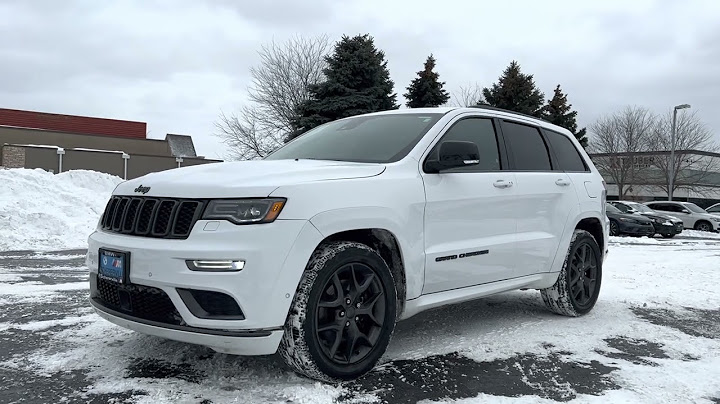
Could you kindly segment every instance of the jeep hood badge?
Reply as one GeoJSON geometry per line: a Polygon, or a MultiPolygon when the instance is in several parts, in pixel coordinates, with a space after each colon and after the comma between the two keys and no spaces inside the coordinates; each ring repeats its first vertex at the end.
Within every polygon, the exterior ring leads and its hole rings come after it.
{"type": "Polygon", "coordinates": [[[144,187],[141,185],[134,189],[134,192],[139,192],[143,194],[145,194],[150,191],[151,187],[144,187]]]}

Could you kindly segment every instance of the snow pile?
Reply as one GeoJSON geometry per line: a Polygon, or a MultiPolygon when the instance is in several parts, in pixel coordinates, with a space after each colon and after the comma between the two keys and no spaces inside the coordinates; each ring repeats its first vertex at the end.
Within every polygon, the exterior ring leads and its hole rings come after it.
{"type": "Polygon", "coordinates": [[[123,180],[119,177],[99,172],[83,170],[73,170],[56,175],[40,169],[9,169],[0,171],[0,251],[25,250],[55,250],[79,248],[85,248],[88,236],[94,229],[114,188],[123,180]]]}

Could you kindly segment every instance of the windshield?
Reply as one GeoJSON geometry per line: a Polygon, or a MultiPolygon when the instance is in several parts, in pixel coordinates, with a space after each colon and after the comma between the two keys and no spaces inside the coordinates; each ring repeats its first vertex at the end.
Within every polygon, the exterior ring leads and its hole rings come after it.
{"type": "Polygon", "coordinates": [[[310,159],[373,163],[388,163],[395,162],[405,157],[427,132],[444,114],[435,113],[405,113],[369,116],[359,116],[335,121],[322,125],[307,132],[268,156],[265,160],[298,159],[310,159]]]}
{"type": "Polygon", "coordinates": [[[705,210],[696,205],[695,204],[686,202],[687,203],[683,203],[684,206],[693,212],[698,213],[707,213],[705,210]]]}
{"type": "Polygon", "coordinates": [[[621,214],[619,213],[623,213],[614,206],[608,203],[606,205],[606,211],[610,213],[621,214]]]}
{"type": "Polygon", "coordinates": [[[655,213],[652,209],[645,205],[639,203],[631,202],[626,204],[630,205],[629,206],[638,211],[644,213],[655,213]]]}

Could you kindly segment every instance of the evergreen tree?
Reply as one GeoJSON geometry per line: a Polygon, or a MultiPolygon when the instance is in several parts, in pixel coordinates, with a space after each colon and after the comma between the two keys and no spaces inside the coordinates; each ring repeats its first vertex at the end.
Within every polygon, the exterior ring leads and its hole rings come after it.
{"type": "Polygon", "coordinates": [[[397,96],[393,91],[394,83],[390,78],[384,53],[376,48],[372,37],[367,34],[353,37],[344,36],[336,45],[333,54],[326,58],[328,66],[324,71],[326,80],[318,84],[309,86],[310,99],[298,107],[297,131],[288,137],[288,141],[306,131],[327,122],[346,117],[367,113],[400,108],[396,101],[397,96]]]}
{"type": "Polygon", "coordinates": [[[554,91],[554,96],[543,109],[543,118],[549,122],[567,129],[574,134],[574,135],[584,148],[588,146],[588,139],[586,135],[586,127],[578,130],[576,121],[577,111],[571,111],[572,104],[568,104],[567,95],[563,93],[559,84],[558,84],[554,91]]]}
{"type": "Polygon", "coordinates": [[[410,108],[435,107],[445,104],[449,100],[450,96],[448,92],[443,89],[445,82],[439,82],[439,74],[433,71],[435,67],[436,61],[432,54],[427,59],[424,65],[424,70],[417,72],[418,77],[413,80],[407,88],[408,92],[404,96],[407,100],[406,106],[410,108]]]}
{"type": "Polygon", "coordinates": [[[497,83],[493,84],[491,88],[483,88],[483,95],[488,105],[534,116],[541,117],[544,100],[544,94],[535,86],[533,75],[522,74],[519,64],[515,61],[512,61],[499,78],[497,83]]]}

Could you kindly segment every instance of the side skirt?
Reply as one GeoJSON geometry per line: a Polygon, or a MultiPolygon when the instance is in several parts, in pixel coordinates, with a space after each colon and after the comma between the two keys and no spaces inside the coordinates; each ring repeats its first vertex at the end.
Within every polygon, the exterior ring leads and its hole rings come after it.
{"type": "Polygon", "coordinates": [[[489,283],[422,295],[417,298],[406,301],[405,308],[399,319],[404,320],[409,318],[423,311],[442,306],[464,302],[504,292],[521,289],[542,289],[550,287],[556,282],[559,272],[549,272],[536,274],[489,283]]]}

